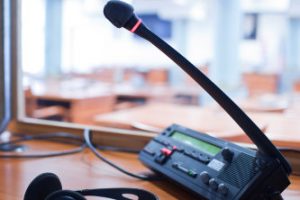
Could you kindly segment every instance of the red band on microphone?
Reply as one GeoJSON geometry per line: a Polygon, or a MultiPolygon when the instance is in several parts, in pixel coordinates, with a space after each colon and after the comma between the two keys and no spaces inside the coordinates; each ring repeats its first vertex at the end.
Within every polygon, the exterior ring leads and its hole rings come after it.
{"type": "Polygon", "coordinates": [[[142,21],[140,18],[138,21],[130,31],[130,32],[134,33],[140,25],[142,22],[142,21]]]}

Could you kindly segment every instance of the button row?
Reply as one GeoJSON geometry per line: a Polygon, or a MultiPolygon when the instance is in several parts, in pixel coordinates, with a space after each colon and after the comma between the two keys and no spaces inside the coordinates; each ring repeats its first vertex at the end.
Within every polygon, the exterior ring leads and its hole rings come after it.
{"type": "Polygon", "coordinates": [[[167,147],[169,147],[178,152],[182,152],[186,155],[201,162],[205,164],[209,163],[211,159],[210,158],[210,157],[204,154],[199,153],[195,152],[192,152],[188,150],[185,150],[181,147],[173,145],[167,141],[163,139],[159,138],[154,138],[155,141],[167,147]]]}
{"type": "Polygon", "coordinates": [[[184,154],[197,160],[205,164],[209,163],[210,159],[211,158],[206,155],[197,153],[196,152],[184,151],[184,154]]]}
{"type": "Polygon", "coordinates": [[[215,178],[209,177],[211,176],[207,173],[209,172],[204,171],[200,173],[200,178],[203,183],[207,185],[212,189],[217,191],[219,193],[225,196],[226,195],[227,195],[229,190],[227,186],[223,183],[221,183],[219,184],[215,178]]]}

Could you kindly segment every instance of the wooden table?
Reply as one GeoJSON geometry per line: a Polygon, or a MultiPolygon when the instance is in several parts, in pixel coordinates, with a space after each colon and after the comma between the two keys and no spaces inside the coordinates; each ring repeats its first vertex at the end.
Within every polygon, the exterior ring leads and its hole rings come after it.
{"type": "MultiPolygon", "coordinates": [[[[143,181],[134,179],[122,174],[96,158],[89,150],[83,151],[85,152],[67,156],[38,159],[0,159],[0,199],[11,200],[21,200],[26,189],[32,179],[41,173],[50,172],[57,174],[61,181],[64,189],[69,189],[74,190],[78,189],[120,187],[135,187],[144,189],[153,192],[162,200],[189,199],[196,199],[194,196],[180,187],[166,180],[151,182],[143,181]]],[[[143,172],[148,171],[138,160],[136,154],[122,153],[118,152],[104,152],[106,157],[134,172],[143,172]]],[[[60,150],[70,148],[70,146],[61,144],[54,144],[47,142],[42,142],[26,142],[29,151],[47,151],[60,150]]],[[[292,184],[289,187],[283,194],[284,198],[290,200],[298,200],[300,195],[300,177],[291,177],[292,184]]]]}
{"type": "MultiPolygon", "coordinates": [[[[221,115],[218,113],[214,113],[210,110],[205,108],[201,108],[197,106],[187,106],[174,104],[156,103],[148,104],[134,108],[116,112],[96,116],[95,121],[98,125],[107,126],[111,126],[120,128],[124,128],[128,129],[133,128],[134,123],[140,123],[151,126],[159,128],[164,128],[169,125],[173,123],[177,123],[185,125],[193,129],[210,131],[212,126],[207,124],[207,118],[211,118],[216,117],[211,123],[215,123],[221,115]]],[[[229,123],[220,122],[225,126],[229,123]]]]}
{"type": "MultiPolygon", "coordinates": [[[[89,80],[83,79],[75,79],[73,80],[68,80],[64,81],[52,80],[34,84],[30,87],[30,95],[25,95],[28,102],[35,102],[33,103],[41,102],[49,106],[62,106],[68,110],[68,117],[67,121],[76,123],[87,124],[92,124],[94,115],[110,112],[116,109],[123,108],[125,107],[118,103],[125,102],[131,103],[134,105],[154,101],[163,101],[167,102],[182,101],[188,99],[187,103],[199,104],[198,100],[200,93],[200,89],[191,87],[189,89],[176,87],[172,87],[168,85],[156,85],[154,86],[146,85],[142,87],[135,87],[132,85],[126,84],[118,85],[99,82],[89,82],[89,80]]],[[[37,106],[32,106],[36,108],[37,106]]]]}
{"type": "Polygon", "coordinates": [[[67,119],[70,122],[84,124],[91,124],[95,115],[112,111],[114,106],[115,100],[115,95],[109,92],[109,88],[93,87],[94,88],[83,87],[78,89],[74,88],[58,86],[52,88],[45,87],[48,85],[42,85],[42,87],[38,88],[32,90],[31,95],[26,97],[28,100],[30,97],[30,102],[34,102],[37,104],[46,104],[43,106],[51,106],[56,105],[61,106],[68,110],[67,119]]]}
{"type": "MultiPolygon", "coordinates": [[[[133,129],[145,126],[153,127],[161,130],[174,123],[182,125],[198,131],[208,133],[214,136],[234,141],[251,142],[241,129],[221,108],[211,107],[205,107],[181,105],[156,103],[121,111],[98,115],[94,119],[96,124],[103,126],[127,129],[133,129]]],[[[300,147],[300,135],[299,116],[297,113],[267,112],[248,112],[248,114],[253,121],[262,129],[273,142],[281,146],[300,147]]]]}
{"type": "MultiPolygon", "coordinates": [[[[235,136],[240,135],[243,133],[239,127],[225,112],[218,108],[205,107],[159,103],[153,103],[122,111],[114,112],[106,114],[97,115],[94,120],[98,125],[112,127],[130,129],[135,128],[135,124],[143,124],[161,129],[163,129],[174,123],[180,124],[195,130],[212,133],[218,133],[218,136],[235,136]]],[[[264,116],[269,115],[265,113],[261,113],[256,116],[260,120],[255,120],[260,127],[264,127],[266,124],[266,120],[263,120],[264,116]]]]}
{"type": "Polygon", "coordinates": [[[122,100],[140,100],[144,102],[151,102],[155,101],[166,102],[176,102],[184,104],[188,104],[197,105],[199,104],[199,97],[202,93],[202,89],[198,87],[188,87],[190,88],[183,87],[171,86],[166,84],[164,85],[146,85],[139,87],[135,87],[128,84],[122,85],[117,85],[112,88],[112,92],[116,95],[118,99],[122,100]]]}

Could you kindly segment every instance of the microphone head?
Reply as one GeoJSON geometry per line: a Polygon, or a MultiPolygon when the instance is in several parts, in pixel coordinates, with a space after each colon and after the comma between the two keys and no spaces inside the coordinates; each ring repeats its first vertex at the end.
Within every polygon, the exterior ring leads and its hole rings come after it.
{"type": "Polygon", "coordinates": [[[134,10],[132,6],[124,2],[117,0],[110,0],[105,6],[103,11],[106,18],[114,25],[118,28],[124,27],[124,26],[134,14],[133,13],[134,10]]]}

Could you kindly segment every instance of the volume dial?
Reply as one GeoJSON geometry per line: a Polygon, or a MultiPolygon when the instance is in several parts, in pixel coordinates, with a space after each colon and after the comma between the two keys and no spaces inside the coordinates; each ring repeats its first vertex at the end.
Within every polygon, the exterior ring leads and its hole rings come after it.
{"type": "Polygon", "coordinates": [[[208,184],[211,177],[210,176],[208,173],[209,172],[204,171],[200,173],[200,178],[203,183],[208,184]]]}
{"type": "Polygon", "coordinates": [[[209,185],[213,190],[217,190],[218,189],[218,185],[217,181],[213,178],[212,177],[209,181],[209,185]]]}
{"type": "Polygon", "coordinates": [[[224,148],[221,153],[223,157],[224,160],[230,162],[232,161],[234,154],[234,152],[228,148],[224,148]]]}
{"type": "Polygon", "coordinates": [[[226,187],[224,183],[220,183],[222,184],[219,184],[218,188],[218,192],[224,195],[227,195],[228,191],[228,187],[226,187]]]}

